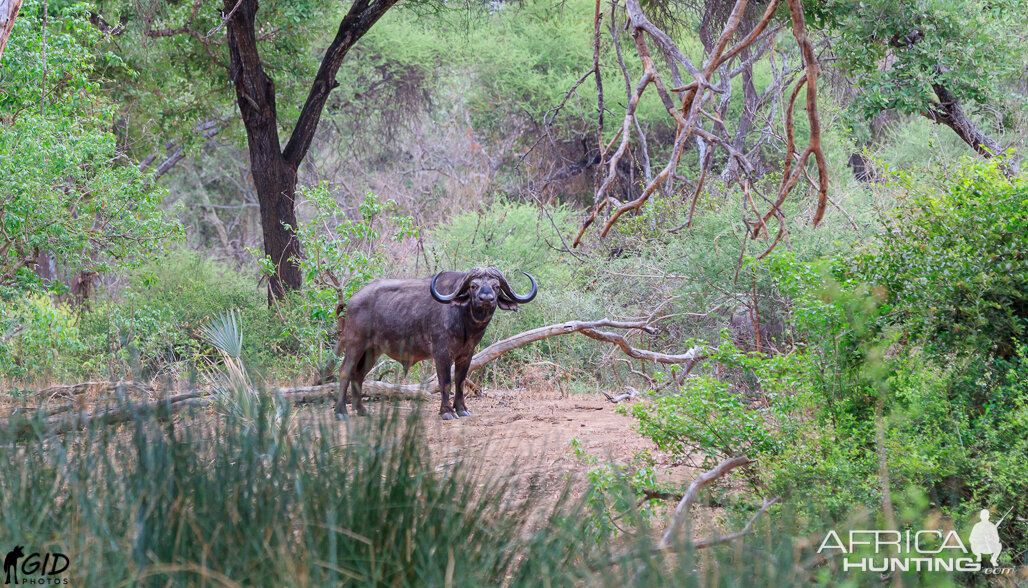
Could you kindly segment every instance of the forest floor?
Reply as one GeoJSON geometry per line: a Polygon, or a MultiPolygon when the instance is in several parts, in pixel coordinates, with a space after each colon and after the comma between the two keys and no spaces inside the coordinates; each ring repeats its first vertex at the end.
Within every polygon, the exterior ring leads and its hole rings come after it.
{"type": "MultiPolygon", "coordinates": [[[[540,510],[546,510],[560,500],[579,501],[589,489],[587,473],[605,464],[632,466],[638,453],[648,449],[661,482],[672,482],[681,493],[699,471],[690,465],[674,463],[648,439],[636,432],[634,418],[614,411],[617,406],[598,394],[564,395],[555,390],[518,389],[514,390],[488,390],[482,395],[468,397],[468,407],[473,416],[449,421],[440,420],[435,403],[406,403],[408,411],[420,405],[425,417],[425,436],[437,468],[447,467],[461,460],[471,465],[475,475],[487,480],[499,476],[510,476],[512,500],[539,499],[540,510]],[[584,456],[576,455],[575,440],[584,456]]],[[[715,527],[720,508],[696,505],[691,516],[694,536],[704,536],[715,527]]],[[[674,510],[676,501],[666,501],[656,509],[660,520],[654,522],[656,529],[663,529],[674,510]]],[[[373,411],[383,406],[375,401],[366,405],[373,411]]]]}

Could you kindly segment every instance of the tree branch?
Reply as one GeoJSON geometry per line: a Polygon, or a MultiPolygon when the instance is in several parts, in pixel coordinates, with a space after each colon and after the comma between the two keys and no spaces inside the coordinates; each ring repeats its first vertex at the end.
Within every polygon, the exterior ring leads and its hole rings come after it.
{"type": "Polygon", "coordinates": [[[671,523],[658,545],[658,549],[666,549],[670,547],[673,539],[688,518],[689,510],[698,498],[700,491],[709,484],[739,467],[748,465],[753,462],[744,455],[727,459],[714,468],[701,474],[691,483],[675,510],[671,523]]]}
{"type": "Polygon", "coordinates": [[[397,0],[376,0],[370,3],[366,0],[356,0],[341,22],[336,35],[325,54],[293,131],[283,153],[286,160],[295,167],[302,161],[310,147],[325,104],[331,90],[338,86],[336,75],[344,57],[351,48],[397,0]]]}

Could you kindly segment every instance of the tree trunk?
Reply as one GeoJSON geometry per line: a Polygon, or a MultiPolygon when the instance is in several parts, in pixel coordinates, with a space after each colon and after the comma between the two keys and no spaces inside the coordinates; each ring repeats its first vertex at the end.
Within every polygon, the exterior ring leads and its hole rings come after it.
{"type": "MultiPolygon", "coordinates": [[[[300,288],[301,283],[300,271],[294,260],[302,254],[299,245],[291,231],[296,225],[294,198],[297,178],[296,167],[288,164],[283,157],[279,141],[274,81],[264,72],[257,48],[255,22],[258,5],[257,0],[240,0],[240,4],[227,26],[229,51],[231,60],[230,77],[234,81],[238,103],[247,134],[252,177],[257,193],[261,216],[265,251],[275,265],[276,270],[269,280],[269,296],[280,297],[288,290],[300,288]]],[[[225,13],[232,11],[236,4],[235,0],[225,0],[225,13]]]]}
{"type": "Polygon", "coordinates": [[[302,280],[298,261],[303,253],[294,233],[296,222],[294,199],[297,182],[297,169],[308,151],[329,93],[338,85],[335,76],[346,53],[397,0],[356,0],[341,22],[335,38],[327,49],[293,132],[284,150],[280,145],[274,82],[263,69],[257,46],[255,21],[259,5],[257,0],[224,0],[224,12],[233,16],[226,22],[230,59],[230,76],[235,85],[237,100],[247,133],[251,170],[260,208],[265,250],[277,269],[269,281],[269,301],[301,286],[302,280]]]}
{"type": "Polygon", "coordinates": [[[0,0],[0,59],[2,59],[4,49],[11,33],[16,18],[23,0],[0,0]]]}

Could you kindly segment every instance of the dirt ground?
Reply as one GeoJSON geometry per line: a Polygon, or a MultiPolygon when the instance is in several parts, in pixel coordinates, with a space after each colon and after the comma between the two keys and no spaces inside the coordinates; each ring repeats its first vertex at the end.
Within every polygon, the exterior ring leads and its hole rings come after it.
{"type": "Polygon", "coordinates": [[[442,464],[456,459],[457,454],[470,455],[481,469],[481,475],[500,475],[509,471],[514,460],[518,463],[517,476],[531,477],[533,485],[539,489],[559,492],[568,477],[575,481],[596,466],[576,457],[572,441],[577,440],[582,451],[597,457],[599,461],[628,465],[638,451],[652,449],[659,462],[665,457],[655,450],[652,442],[635,432],[632,417],[615,413],[615,405],[599,395],[579,395],[563,397],[557,392],[522,390],[491,390],[467,401],[473,416],[451,421],[428,418],[427,441],[442,464]]]}
{"type": "MultiPolygon", "coordinates": [[[[476,467],[476,475],[485,478],[512,474],[513,499],[527,499],[530,493],[541,499],[542,506],[550,506],[563,496],[568,500],[579,500],[588,489],[587,473],[605,463],[630,465],[638,452],[648,450],[655,461],[660,481],[673,481],[681,492],[699,471],[687,465],[675,464],[649,440],[635,431],[633,417],[616,413],[615,405],[599,394],[565,396],[555,390],[520,389],[516,390],[485,390],[482,395],[468,397],[468,407],[473,416],[445,422],[438,417],[436,404],[426,403],[421,405],[426,417],[426,438],[438,468],[446,467],[462,459],[476,467]],[[577,456],[572,443],[576,439],[582,452],[596,457],[596,461],[587,461],[577,456]]],[[[692,527],[699,536],[712,529],[720,509],[696,506],[692,514],[692,527]]],[[[658,507],[658,513],[668,522],[676,504],[671,500],[658,507]]],[[[371,410],[384,408],[377,403],[367,403],[371,410]]],[[[665,523],[655,522],[657,529],[663,528],[665,523]]]]}

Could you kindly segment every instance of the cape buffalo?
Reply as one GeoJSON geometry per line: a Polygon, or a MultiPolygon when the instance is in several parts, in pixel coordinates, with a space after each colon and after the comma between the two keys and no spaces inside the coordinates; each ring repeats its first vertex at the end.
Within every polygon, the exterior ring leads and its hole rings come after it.
{"type": "Polygon", "coordinates": [[[439,272],[431,278],[415,279],[381,279],[372,281],[351,297],[341,312],[337,353],[346,352],[339,374],[339,395],[336,407],[337,418],[347,419],[346,394],[352,389],[354,410],[363,416],[361,389],[365,377],[383,352],[401,363],[405,372],[417,362],[431,358],[435,361],[442,400],[439,414],[446,420],[471,415],[464,402],[463,386],[475,348],[481,339],[496,309],[516,311],[517,305],[532,302],[538,291],[536,279],[524,272],[531,282],[531,291],[525,296],[517,295],[497,268],[475,268],[467,272],[439,272]],[[455,389],[453,406],[448,400],[452,365],[455,389]]]}

